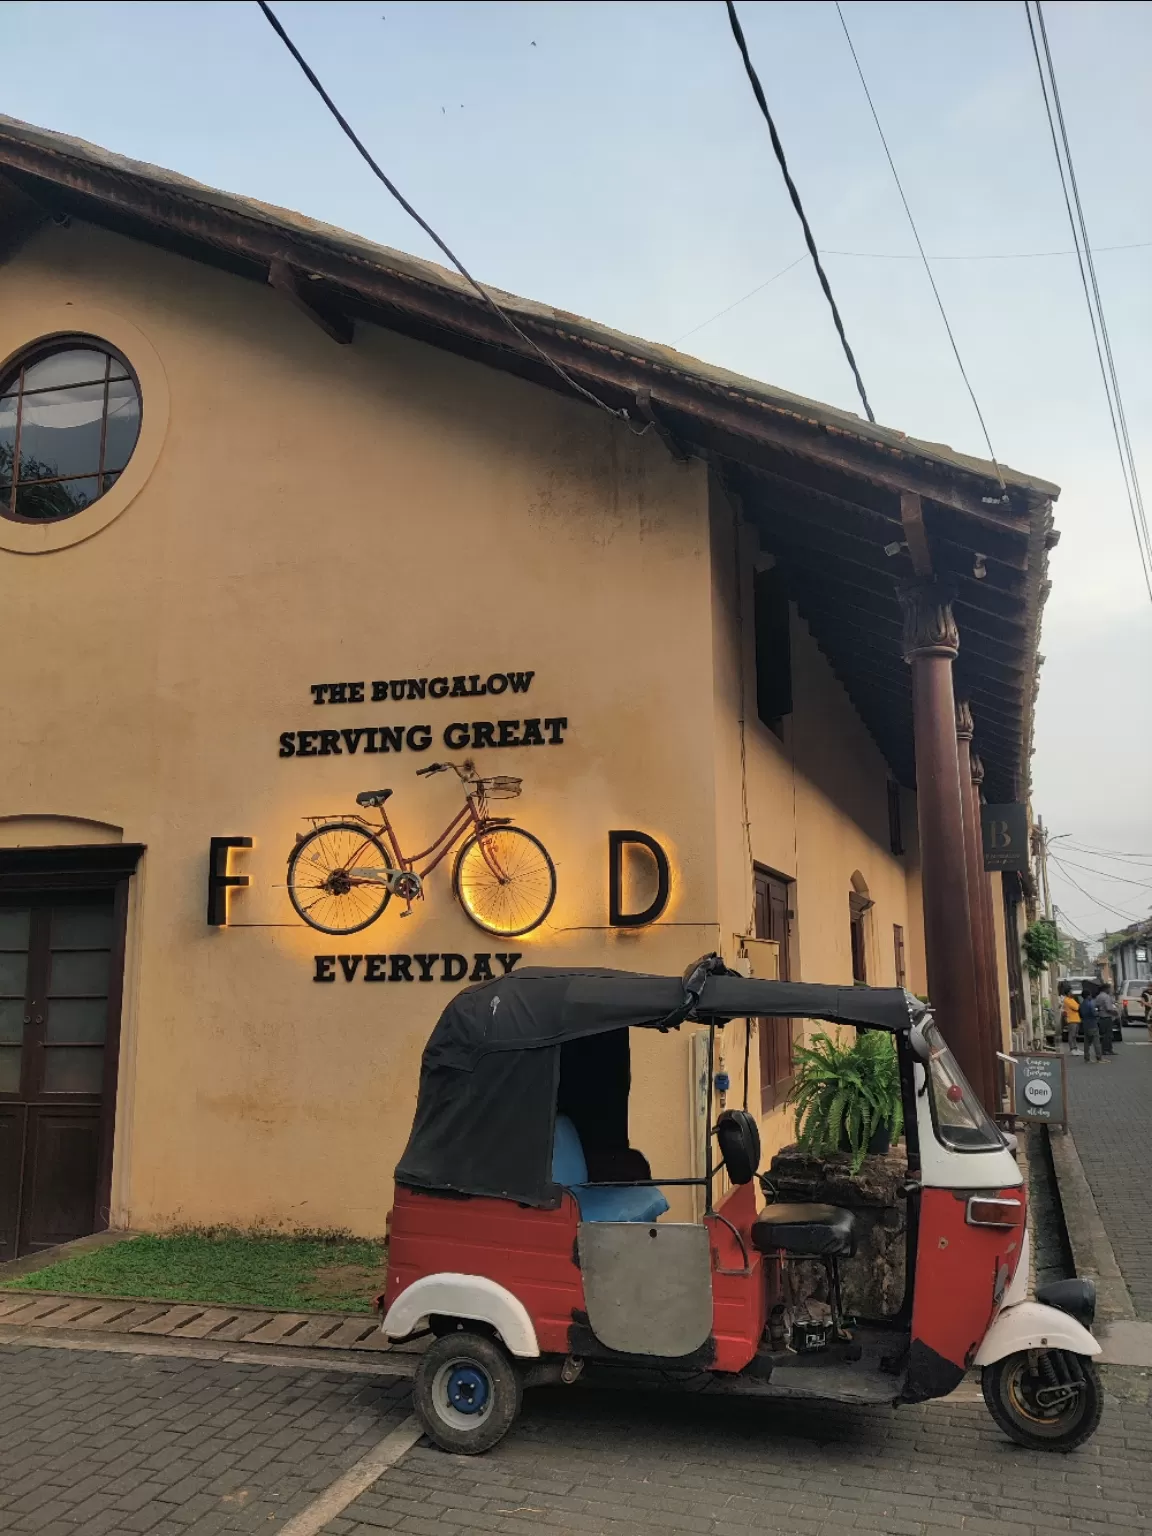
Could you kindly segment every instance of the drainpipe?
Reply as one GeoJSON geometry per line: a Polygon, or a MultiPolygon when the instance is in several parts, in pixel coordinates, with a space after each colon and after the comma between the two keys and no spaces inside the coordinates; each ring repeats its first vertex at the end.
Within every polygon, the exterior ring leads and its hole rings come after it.
{"type": "Polygon", "coordinates": [[[901,583],[897,588],[904,619],[903,648],[911,673],[918,821],[921,857],[925,944],[929,992],[936,1016],[966,1076],[977,1093],[985,1097],[984,1050],[977,996],[973,932],[969,906],[963,802],[957,745],[953,666],[960,644],[949,590],[930,578],[901,583]]]}

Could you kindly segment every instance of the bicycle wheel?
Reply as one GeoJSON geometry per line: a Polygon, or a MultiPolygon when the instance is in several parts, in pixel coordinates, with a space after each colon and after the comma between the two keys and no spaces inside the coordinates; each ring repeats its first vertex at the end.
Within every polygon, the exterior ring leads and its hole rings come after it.
{"type": "Polygon", "coordinates": [[[321,932],[336,935],[352,934],[368,926],[382,914],[390,898],[390,891],[379,880],[381,873],[394,867],[381,841],[365,827],[352,823],[331,823],[316,828],[299,842],[289,858],[287,881],[291,904],[304,922],[321,932]]]}
{"type": "Polygon", "coordinates": [[[462,847],[456,861],[453,878],[454,892],[466,914],[484,931],[502,937],[514,937],[530,932],[546,919],[556,896],[556,873],[551,857],[541,842],[530,833],[515,827],[498,827],[470,836],[462,847]]]}

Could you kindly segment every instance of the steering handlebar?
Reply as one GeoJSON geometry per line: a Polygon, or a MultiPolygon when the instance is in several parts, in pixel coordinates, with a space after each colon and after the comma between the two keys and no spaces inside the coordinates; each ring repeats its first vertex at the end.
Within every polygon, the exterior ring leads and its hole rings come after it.
{"type": "Polygon", "coordinates": [[[416,776],[427,776],[450,770],[454,771],[461,780],[469,781],[477,778],[475,765],[471,759],[466,759],[462,765],[452,762],[440,762],[431,764],[424,768],[416,770],[416,776]]]}

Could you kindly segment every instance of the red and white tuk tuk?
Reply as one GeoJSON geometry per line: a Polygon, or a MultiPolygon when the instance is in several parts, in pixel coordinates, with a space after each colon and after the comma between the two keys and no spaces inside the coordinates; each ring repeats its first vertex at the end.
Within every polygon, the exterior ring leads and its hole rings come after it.
{"type": "Polygon", "coordinates": [[[709,955],[681,979],[602,970],[530,969],[461,992],[443,1013],[424,1052],[414,1129],[397,1170],[383,1332],[394,1340],[435,1335],[416,1372],[416,1405],[430,1438],[453,1453],[482,1453],[502,1438],[518,1415],[523,1387],[612,1368],[651,1369],[714,1391],[883,1404],[915,1403],[951,1393],[972,1366],[981,1368],[986,1405],[1001,1429],[1024,1446],[1069,1451],[1098,1427],[1102,1398],[1090,1325],[1096,1298],[1089,1280],[1059,1281],[1029,1300],[1026,1192],[1010,1144],[971,1092],[924,1004],[903,990],[793,984],[743,978],[709,955]],[[856,1251],[855,1217],[847,1208],[775,1201],[767,1181],[756,1182],[760,1151],[756,1121],[744,1110],[724,1110],[708,1138],[704,1176],[656,1178],[628,1136],[631,1028],[672,1029],[687,1021],[707,1025],[711,1067],[716,1029],[745,1017],[807,1018],[891,1033],[898,1053],[907,1151],[907,1283],[903,1303],[893,1316],[847,1320],[842,1311],[839,1265],[856,1251]],[[780,1330],[786,1275],[815,1274],[826,1296],[827,1328],[780,1330]],[[668,1220],[668,1186],[699,1186],[702,1220],[668,1220]],[[733,1187],[714,1205],[713,1136],[733,1187]]]}

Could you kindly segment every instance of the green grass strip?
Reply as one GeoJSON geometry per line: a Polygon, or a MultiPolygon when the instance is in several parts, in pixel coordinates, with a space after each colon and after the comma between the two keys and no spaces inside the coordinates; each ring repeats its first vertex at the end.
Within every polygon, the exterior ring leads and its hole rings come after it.
{"type": "Polygon", "coordinates": [[[165,1301],[234,1304],[284,1311],[326,1311],[369,1312],[384,1283],[386,1254],[382,1244],[361,1240],[316,1241],[266,1236],[218,1235],[141,1236],[84,1253],[0,1284],[6,1290],[61,1291],[75,1294],[165,1301]]]}

